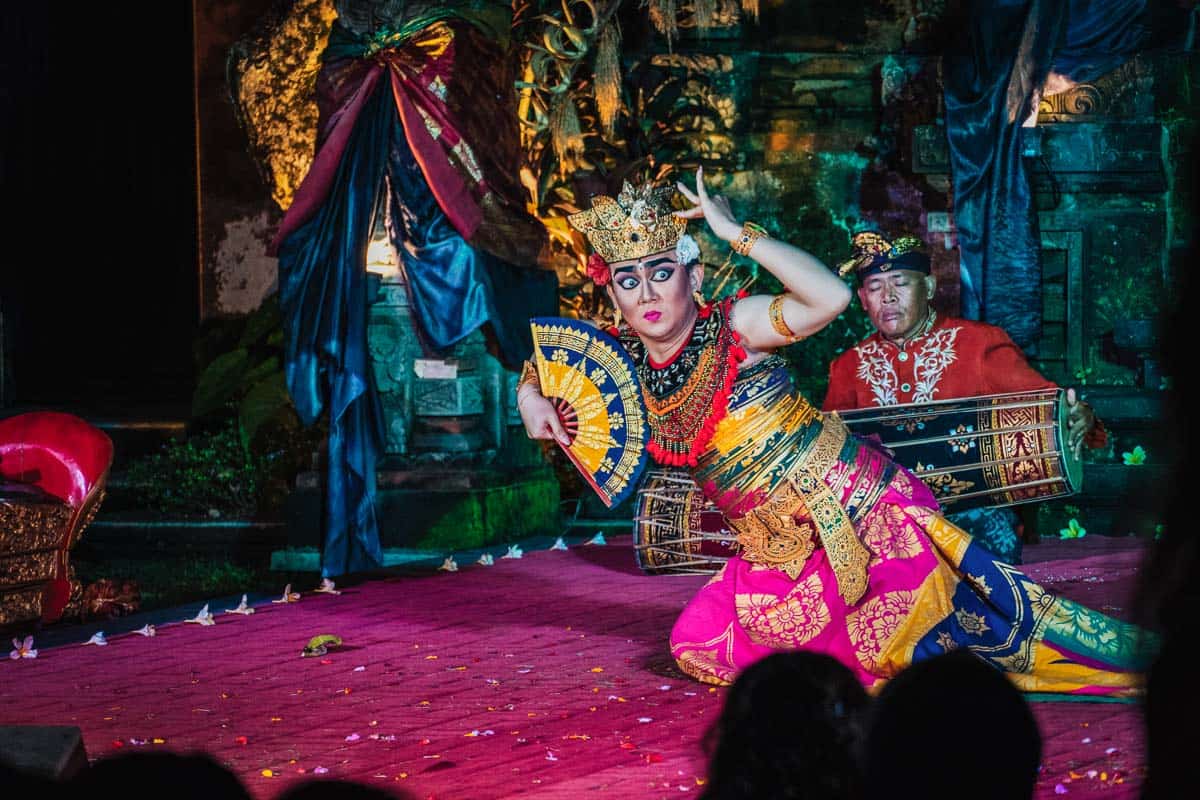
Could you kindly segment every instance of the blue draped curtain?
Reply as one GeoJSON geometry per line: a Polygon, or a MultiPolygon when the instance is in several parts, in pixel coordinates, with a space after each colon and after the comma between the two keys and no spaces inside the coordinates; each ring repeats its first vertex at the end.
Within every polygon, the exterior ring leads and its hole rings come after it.
{"type": "Polygon", "coordinates": [[[1140,49],[1170,44],[1173,36],[1181,39],[1188,27],[1186,10],[1149,8],[1146,0],[967,0],[961,26],[953,32],[942,63],[956,224],[961,258],[961,314],[1002,326],[1021,347],[1029,347],[1040,337],[1041,279],[1040,240],[1027,166],[1022,156],[1021,123],[1029,116],[1032,91],[1041,86],[1051,69],[1078,82],[1090,81],[1120,65],[1140,49]]]}
{"type": "Polygon", "coordinates": [[[376,465],[384,438],[380,404],[374,385],[367,340],[368,305],[365,254],[388,184],[395,213],[392,238],[402,260],[419,333],[431,352],[450,347],[488,322],[503,362],[516,365],[533,349],[527,322],[556,305],[556,278],[553,272],[522,270],[469,244],[452,226],[432,194],[409,147],[387,80],[379,82],[355,123],[330,190],[313,216],[282,240],[279,248],[280,304],[284,321],[287,385],[304,424],[312,424],[326,411],[329,416],[328,462],[325,494],[322,573],[326,578],[380,567],[383,562],[375,511],[376,465]]]}

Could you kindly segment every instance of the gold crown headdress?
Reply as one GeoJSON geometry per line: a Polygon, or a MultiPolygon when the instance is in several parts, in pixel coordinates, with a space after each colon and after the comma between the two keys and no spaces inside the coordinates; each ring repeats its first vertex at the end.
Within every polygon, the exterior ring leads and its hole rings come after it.
{"type": "Polygon", "coordinates": [[[864,231],[854,235],[852,239],[853,255],[838,265],[838,274],[843,276],[853,270],[860,278],[876,272],[885,272],[893,268],[913,270],[930,273],[930,258],[923,252],[924,244],[919,238],[910,235],[900,236],[892,242],[877,232],[864,231]]]}
{"type": "Polygon", "coordinates": [[[617,199],[604,195],[593,196],[591,209],[568,216],[569,223],[585,235],[594,251],[609,263],[641,258],[650,254],[674,249],[686,230],[687,220],[675,215],[668,201],[674,190],[671,186],[656,187],[648,183],[636,189],[626,181],[617,199]]]}

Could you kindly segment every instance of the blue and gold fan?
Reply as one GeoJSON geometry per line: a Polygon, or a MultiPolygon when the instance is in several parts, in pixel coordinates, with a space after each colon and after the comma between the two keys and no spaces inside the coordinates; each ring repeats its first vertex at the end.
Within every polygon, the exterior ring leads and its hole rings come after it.
{"type": "Polygon", "coordinates": [[[566,318],[536,318],[531,321],[536,366],[542,394],[554,403],[571,441],[563,450],[608,507],[616,505],[636,490],[638,479],[647,462],[647,418],[634,363],[613,337],[580,321],[566,318]]]}

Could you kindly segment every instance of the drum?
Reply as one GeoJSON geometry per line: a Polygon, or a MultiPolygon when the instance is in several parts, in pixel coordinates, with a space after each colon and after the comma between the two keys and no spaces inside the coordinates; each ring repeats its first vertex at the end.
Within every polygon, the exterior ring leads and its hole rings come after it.
{"type": "Polygon", "coordinates": [[[1068,446],[1068,409],[1064,389],[1045,390],[837,412],[853,434],[889,449],[898,463],[910,469],[931,488],[945,512],[955,512],[978,507],[999,507],[1072,495],[1082,488],[1082,466],[1068,446]]]}
{"type": "Polygon", "coordinates": [[[636,560],[639,568],[648,574],[693,574],[716,573],[734,553],[735,534],[728,529],[722,513],[707,500],[688,472],[682,469],[661,468],[648,470],[637,492],[633,535],[636,560]]]}

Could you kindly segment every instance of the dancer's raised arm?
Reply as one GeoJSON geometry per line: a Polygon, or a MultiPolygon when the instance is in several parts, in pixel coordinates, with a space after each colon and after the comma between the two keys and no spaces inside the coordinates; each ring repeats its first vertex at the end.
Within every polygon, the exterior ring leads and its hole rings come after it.
{"type": "Polygon", "coordinates": [[[744,224],[736,222],[726,197],[708,194],[704,186],[702,168],[697,168],[695,192],[679,181],[676,188],[695,205],[690,209],[674,212],[685,219],[705,219],[715,235],[731,244],[736,251],[751,258],[771,272],[785,287],[785,293],[777,296],[754,295],[743,298],[736,303],[733,324],[745,347],[752,350],[772,350],[809,336],[825,327],[845,309],[851,300],[851,290],[834,272],[812,254],[780,240],[768,238],[760,227],[748,222],[744,224]]]}

